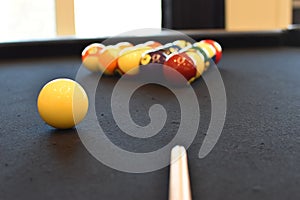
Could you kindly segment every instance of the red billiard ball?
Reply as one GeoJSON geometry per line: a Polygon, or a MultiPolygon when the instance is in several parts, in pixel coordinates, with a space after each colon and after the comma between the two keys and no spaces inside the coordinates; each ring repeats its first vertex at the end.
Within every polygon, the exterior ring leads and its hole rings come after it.
{"type": "Polygon", "coordinates": [[[176,83],[183,84],[182,80],[186,79],[185,84],[188,80],[188,82],[192,82],[195,78],[197,74],[197,70],[195,64],[191,58],[185,53],[175,53],[168,58],[164,64],[164,74],[167,80],[173,82],[171,83],[176,83]],[[170,68],[174,69],[172,70],[168,69],[170,68]],[[184,79],[181,78],[183,75],[184,79]]]}

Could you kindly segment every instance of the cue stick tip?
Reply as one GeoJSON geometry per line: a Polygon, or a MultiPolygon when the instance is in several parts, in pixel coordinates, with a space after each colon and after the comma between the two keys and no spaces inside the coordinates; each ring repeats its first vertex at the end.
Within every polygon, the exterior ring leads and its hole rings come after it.
{"type": "Polygon", "coordinates": [[[191,194],[190,177],[189,179],[188,165],[186,149],[183,146],[177,145],[172,148],[171,153],[170,173],[169,190],[169,200],[192,200],[191,194]]]}

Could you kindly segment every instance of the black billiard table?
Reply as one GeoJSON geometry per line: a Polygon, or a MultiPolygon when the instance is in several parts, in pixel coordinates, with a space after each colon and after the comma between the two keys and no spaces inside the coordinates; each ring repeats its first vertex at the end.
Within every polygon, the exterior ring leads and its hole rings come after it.
{"type": "MultiPolygon", "coordinates": [[[[300,44],[300,35],[298,30],[280,30],[276,31],[254,32],[196,31],[182,31],[196,41],[207,38],[217,40],[223,46],[223,56],[218,66],[225,87],[227,100],[227,109],[224,127],[221,136],[212,151],[206,157],[199,159],[198,153],[207,131],[211,115],[211,99],[205,82],[202,77],[191,84],[197,96],[201,113],[197,135],[187,150],[193,199],[232,199],[259,199],[263,200],[286,199],[300,199],[300,44]]],[[[74,79],[81,64],[81,52],[86,45],[93,42],[103,42],[105,38],[84,39],[80,38],[63,39],[58,40],[27,42],[14,42],[0,44],[0,82],[1,98],[0,145],[0,199],[6,200],[17,199],[58,199],[87,200],[98,199],[113,200],[117,199],[130,200],[140,199],[163,200],[168,199],[169,165],[156,171],[144,173],[127,173],[113,169],[101,163],[91,155],[82,143],[76,129],[57,130],[44,123],[37,110],[37,98],[40,90],[48,81],[62,77],[74,79]]],[[[166,108],[168,116],[165,126],[159,134],[146,139],[138,139],[125,135],[114,122],[109,104],[112,90],[119,77],[103,77],[95,97],[97,118],[108,138],[121,148],[136,152],[148,152],[163,147],[173,138],[180,122],[180,108],[173,94],[165,88],[157,85],[145,85],[132,96],[131,115],[135,121],[143,126],[149,123],[148,109],[152,104],[161,104],[166,108]]],[[[148,40],[171,41],[179,38],[168,34],[140,37],[115,38],[114,42],[119,41],[129,41],[140,42],[148,40]]]]}

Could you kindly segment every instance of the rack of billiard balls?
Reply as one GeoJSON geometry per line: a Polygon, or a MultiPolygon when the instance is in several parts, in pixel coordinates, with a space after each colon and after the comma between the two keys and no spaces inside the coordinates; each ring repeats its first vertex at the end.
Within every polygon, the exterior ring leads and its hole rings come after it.
{"type": "MultiPolygon", "coordinates": [[[[207,39],[193,43],[193,44],[185,40],[178,40],[165,44],[164,45],[156,41],[147,41],[147,42],[135,45],[129,42],[121,42],[114,45],[110,45],[106,46],[100,43],[94,43],[87,46],[82,53],[82,62],[84,67],[93,72],[102,72],[103,74],[111,76],[116,75],[122,75],[126,74],[133,75],[138,74],[140,68],[148,65],[152,63],[161,64],[164,69],[171,67],[182,75],[189,84],[198,78],[208,69],[212,61],[216,64],[222,59],[222,48],[220,44],[213,40],[207,39]]],[[[170,70],[164,70],[166,79],[176,81],[171,73],[170,75],[170,70]]]]}
{"type": "MultiPolygon", "coordinates": [[[[191,83],[203,74],[213,62],[217,64],[220,60],[222,56],[222,48],[216,41],[210,40],[203,40],[192,44],[184,40],[178,40],[164,45],[155,41],[149,41],[142,44],[134,45],[128,42],[123,42],[113,45],[106,46],[100,43],[94,43],[89,45],[83,50],[82,55],[83,66],[93,72],[101,72],[107,75],[112,76],[116,74],[121,75],[127,74],[134,75],[138,74],[141,67],[146,67],[154,63],[163,65],[163,71],[166,78],[176,83],[178,76],[173,74],[167,69],[171,68],[177,71],[184,79],[185,83],[191,83]]],[[[46,83],[41,90],[38,97],[37,102],[38,111],[42,119],[49,125],[58,129],[66,129],[71,128],[80,123],[85,117],[87,113],[89,104],[88,97],[84,89],[80,84],[73,80],[64,78],[59,78],[46,83]]]]}

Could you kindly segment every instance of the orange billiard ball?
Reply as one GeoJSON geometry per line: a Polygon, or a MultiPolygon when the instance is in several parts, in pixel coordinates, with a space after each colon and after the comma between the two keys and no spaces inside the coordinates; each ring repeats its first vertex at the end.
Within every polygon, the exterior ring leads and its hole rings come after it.
{"type": "Polygon", "coordinates": [[[101,50],[105,47],[103,44],[99,43],[93,43],[89,45],[82,51],[82,62],[84,67],[85,67],[92,72],[96,72],[99,71],[99,57],[101,50]]]}
{"type": "Polygon", "coordinates": [[[117,61],[119,53],[122,50],[114,45],[109,45],[102,49],[99,55],[99,70],[103,72],[106,75],[113,75],[117,66],[117,61]]]}

